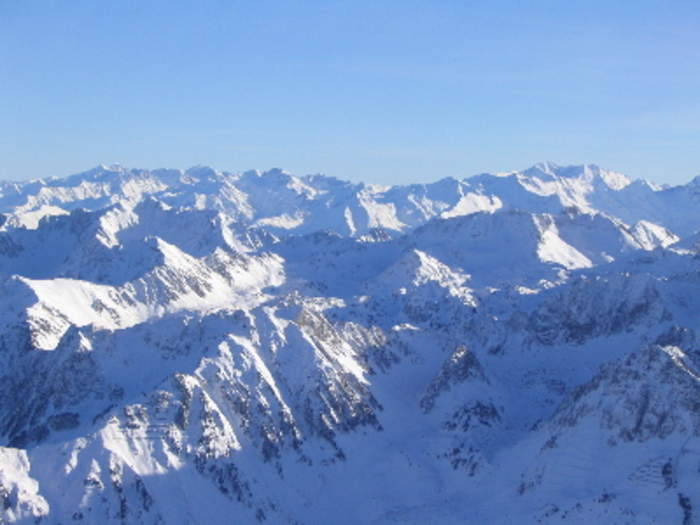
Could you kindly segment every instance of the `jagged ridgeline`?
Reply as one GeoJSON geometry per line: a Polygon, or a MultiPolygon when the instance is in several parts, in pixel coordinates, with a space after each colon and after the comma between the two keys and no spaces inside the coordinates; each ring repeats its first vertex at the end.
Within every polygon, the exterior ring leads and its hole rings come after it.
{"type": "Polygon", "coordinates": [[[697,333],[700,304],[700,261],[696,252],[700,227],[700,181],[664,188],[591,165],[560,167],[547,162],[523,171],[392,187],[350,183],[319,175],[300,177],[278,170],[232,174],[205,168],[148,171],[102,166],[74,176],[0,185],[0,522],[5,523],[376,523],[693,523],[700,518],[700,351],[697,333]]]}

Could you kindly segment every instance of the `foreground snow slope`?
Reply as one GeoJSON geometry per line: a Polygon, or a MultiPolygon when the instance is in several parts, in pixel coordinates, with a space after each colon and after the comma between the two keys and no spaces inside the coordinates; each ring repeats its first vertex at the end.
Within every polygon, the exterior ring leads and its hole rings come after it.
{"type": "Polygon", "coordinates": [[[591,165],[562,167],[545,162],[523,171],[393,188],[354,184],[319,175],[300,177],[278,170],[229,174],[206,168],[146,171],[104,166],[70,177],[0,185],[0,522],[87,523],[591,523],[694,523],[700,503],[700,352],[698,348],[700,191],[697,179],[684,186],[660,187],[591,165]]]}

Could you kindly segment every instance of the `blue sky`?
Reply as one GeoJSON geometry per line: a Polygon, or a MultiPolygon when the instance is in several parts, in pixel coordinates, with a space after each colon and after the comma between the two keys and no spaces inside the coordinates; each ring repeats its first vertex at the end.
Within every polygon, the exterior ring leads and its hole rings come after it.
{"type": "Polygon", "coordinates": [[[536,2],[498,1],[248,1],[121,1],[117,2],[0,0],[0,179],[21,179],[74,173],[104,162],[136,167],[187,167],[201,163],[232,171],[281,167],[298,174],[321,172],[341,178],[391,184],[427,181],[444,177],[523,168],[546,159],[562,164],[593,162],[634,176],[678,184],[700,173],[700,5],[696,1],[536,2]]]}

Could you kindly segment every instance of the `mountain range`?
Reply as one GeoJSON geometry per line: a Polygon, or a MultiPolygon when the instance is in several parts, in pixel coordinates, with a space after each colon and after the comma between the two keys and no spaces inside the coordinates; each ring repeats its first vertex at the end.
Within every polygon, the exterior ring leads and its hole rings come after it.
{"type": "Polygon", "coordinates": [[[352,183],[321,175],[298,176],[279,170],[226,173],[207,168],[142,170],[106,165],[69,177],[0,184],[0,523],[340,523],[695,523],[700,512],[700,252],[700,177],[679,186],[659,186],[592,165],[568,166],[542,163],[525,170],[402,186],[352,183]]]}

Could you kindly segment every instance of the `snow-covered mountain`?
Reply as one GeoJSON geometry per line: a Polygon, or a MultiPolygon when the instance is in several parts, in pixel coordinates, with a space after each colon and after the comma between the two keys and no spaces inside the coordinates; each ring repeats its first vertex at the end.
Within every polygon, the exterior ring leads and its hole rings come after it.
{"type": "Polygon", "coordinates": [[[350,183],[319,175],[299,177],[280,170],[231,174],[205,168],[149,171],[104,166],[68,177],[0,184],[0,523],[484,523],[695,523],[700,503],[700,293],[700,181],[664,188],[591,165],[561,167],[545,162],[523,171],[393,187],[350,183]]]}

